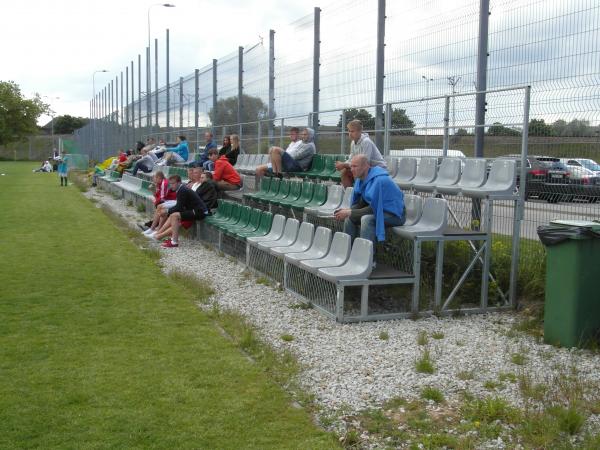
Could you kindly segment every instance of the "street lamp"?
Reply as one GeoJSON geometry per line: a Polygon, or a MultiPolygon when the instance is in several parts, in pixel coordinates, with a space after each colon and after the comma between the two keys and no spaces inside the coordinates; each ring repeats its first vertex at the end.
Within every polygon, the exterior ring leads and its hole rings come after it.
{"type": "Polygon", "coordinates": [[[422,78],[426,81],[426,101],[425,122],[425,148],[427,148],[428,144],[428,109],[429,87],[429,83],[434,80],[433,78],[429,78],[422,74],[422,78]]]}
{"type": "Polygon", "coordinates": [[[149,50],[151,48],[150,44],[151,40],[151,36],[150,29],[151,29],[150,24],[150,12],[152,7],[157,6],[170,7],[168,8],[175,7],[175,5],[174,4],[166,3],[157,3],[149,6],[147,12],[148,32],[148,46],[149,50]]]}
{"type": "Polygon", "coordinates": [[[455,101],[456,97],[454,95],[456,92],[456,87],[459,82],[460,82],[461,78],[462,77],[451,76],[447,77],[448,83],[452,88],[453,99],[452,116],[452,121],[453,135],[457,134],[456,133],[455,116],[455,101]]]}

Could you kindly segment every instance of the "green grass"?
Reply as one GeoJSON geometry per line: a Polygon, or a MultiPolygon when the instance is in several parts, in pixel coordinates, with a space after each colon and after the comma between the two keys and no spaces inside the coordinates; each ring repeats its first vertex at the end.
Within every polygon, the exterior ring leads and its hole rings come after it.
{"type": "Polygon", "coordinates": [[[415,362],[415,367],[416,371],[420,373],[433,374],[435,371],[435,367],[431,358],[430,350],[426,349],[422,351],[420,356],[415,362]]]}
{"type": "MultiPolygon", "coordinates": [[[[283,391],[264,364],[251,362],[238,348],[257,349],[257,338],[247,328],[241,338],[223,336],[211,314],[201,312],[194,303],[210,294],[210,288],[190,294],[189,287],[163,275],[153,256],[139,249],[104,213],[82,196],[76,187],[61,188],[55,176],[31,173],[32,163],[0,163],[1,172],[8,174],[0,179],[0,202],[2,209],[0,252],[0,318],[0,448],[335,448],[338,444],[332,436],[315,427],[305,409],[293,408],[290,396],[283,391]]],[[[231,319],[231,328],[239,328],[240,321],[231,319]]]]}
{"type": "Polygon", "coordinates": [[[421,398],[434,401],[436,403],[442,403],[446,400],[445,399],[443,394],[439,389],[429,386],[422,388],[421,394],[421,398]]]}

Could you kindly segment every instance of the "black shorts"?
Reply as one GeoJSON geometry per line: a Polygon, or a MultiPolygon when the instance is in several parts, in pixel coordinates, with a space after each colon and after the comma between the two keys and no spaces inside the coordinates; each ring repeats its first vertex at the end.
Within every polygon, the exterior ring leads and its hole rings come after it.
{"type": "Polygon", "coordinates": [[[181,219],[183,221],[191,221],[200,220],[204,219],[205,215],[203,211],[199,210],[185,210],[180,213],[181,219]]]}

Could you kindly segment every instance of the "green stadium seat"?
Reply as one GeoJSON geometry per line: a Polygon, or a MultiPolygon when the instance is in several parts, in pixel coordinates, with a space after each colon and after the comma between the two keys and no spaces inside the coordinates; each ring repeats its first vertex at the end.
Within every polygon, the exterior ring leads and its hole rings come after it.
{"type": "Polygon", "coordinates": [[[291,203],[287,206],[302,211],[305,206],[310,203],[312,199],[314,191],[314,187],[317,183],[309,182],[304,182],[302,186],[302,193],[300,197],[297,201],[291,203]]]}
{"type": "Polygon", "coordinates": [[[270,185],[271,181],[271,177],[262,177],[259,191],[252,193],[246,193],[242,196],[247,199],[254,199],[255,195],[266,194],[269,190],[270,185]]]}
{"type": "Polygon", "coordinates": [[[270,231],[273,218],[273,214],[265,211],[261,213],[260,220],[258,228],[254,231],[241,231],[235,234],[240,240],[246,240],[246,238],[251,237],[266,236],[270,231]]]}
{"type": "Polygon", "coordinates": [[[309,203],[303,206],[302,209],[310,207],[317,207],[323,205],[327,200],[327,185],[322,183],[314,185],[314,191],[313,196],[309,203]]]}
{"type": "Polygon", "coordinates": [[[311,178],[317,173],[321,172],[324,168],[324,164],[323,155],[315,154],[313,157],[311,164],[311,168],[307,171],[303,172],[295,172],[294,175],[302,178],[306,177],[311,178]]]}

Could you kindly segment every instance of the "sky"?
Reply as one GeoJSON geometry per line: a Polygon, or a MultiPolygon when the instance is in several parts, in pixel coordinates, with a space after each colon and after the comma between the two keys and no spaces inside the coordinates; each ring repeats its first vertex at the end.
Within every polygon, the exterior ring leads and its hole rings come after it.
{"type": "MultiPolygon", "coordinates": [[[[156,2],[135,0],[131,1],[118,0],[88,1],[58,0],[47,1],[33,0],[21,0],[0,3],[0,15],[2,22],[0,29],[1,54],[0,80],[17,82],[27,98],[38,92],[57,115],[67,114],[87,117],[89,113],[89,101],[92,97],[93,71],[105,69],[110,72],[95,74],[96,91],[118,75],[140,53],[144,56],[148,38],[147,14],[149,6],[156,2]]],[[[186,75],[237,49],[239,45],[255,44],[260,36],[268,40],[268,30],[282,28],[297,18],[312,13],[314,7],[311,3],[273,0],[173,0],[174,8],[155,6],[150,9],[152,47],[154,38],[159,38],[159,46],[164,45],[165,29],[170,28],[171,74],[186,75]]],[[[50,118],[44,115],[38,123],[46,123],[50,118]]]]}

